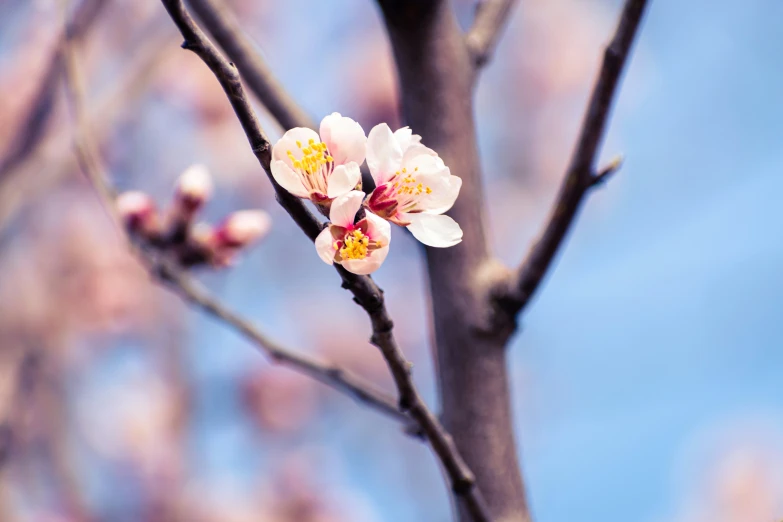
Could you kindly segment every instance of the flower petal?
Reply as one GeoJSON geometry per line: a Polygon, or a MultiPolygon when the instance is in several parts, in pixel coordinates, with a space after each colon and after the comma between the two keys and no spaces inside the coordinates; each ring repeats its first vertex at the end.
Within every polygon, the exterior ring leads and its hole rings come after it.
{"type": "Polygon", "coordinates": [[[458,196],[461,188],[462,182],[461,178],[451,175],[447,167],[444,172],[435,174],[428,174],[417,176],[417,181],[432,191],[428,194],[424,193],[420,195],[415,208],[429,214],[442,214],[452,207],[458,196]]]}
{"type": "Polygon", "coordinates": [[[384,247],[388,247],[391,237],[391,227],[389,222],[369,211],[366,211],[365,218],[368,224],[368,235],[371,240],[380,242],[384,247]]]}
{"type": "Polygon", "coordinates": [[[377,270],[385,260],[388,254],[389,248],[390,247],[386,246],[373,251],[368,257],[361,259],[345,259],[342,263],[343,267],[350,272],[360,275],[367,275],[377,270]]]}
{"type": "Polygon", "coordinates": [[[405,217],[410,223],[407,228],[413,235],[418,240],[428,246],[441,248],[453,246],[461,242],[463,233],[460,227],[451,217],[444,215],[423,214],[419,213],[417,214],[407,214],[405,217]]]}
{"type": "Polygon", "coordinates": [[[289,192],[294,195],[301,198],[309,198],[309,192],[303,184],[301,176],[294,171],[288,164],[288,162],[281,160],[273,160],[271,166],[272,174],[275,180],[280,185],[289,192]]]}
{"type": "Polygon", "coordinates": [[[446,168],[445,164],[435,151],[421,144],[414,144],[407,149],[403,157],[402,164],[408,171],[413,171],[417,168],[419,173],[425,173],[441,171],[446,168]]]}
{"type": "Polygon", "coordinates": [[[272,159],[284,161],[289,167],[293,168],[291,161],[287,154],[289,150],[296,159],[301,159],[303,155],[300,148],[297,144],[298,141],[302,147],[306,147],[310,139],[313,139],[316,143],[320,142],[320,138],[316,132],[308,128],[297,127],[289,130],[281,137],[273,147],[272,154],[272,159]]]}
{"type": "Polygon", "coordinates": [[[355,189],[361,180],[361,172],[358,164],[353,161],[345,165],[338,165],[327,180],[327,196],[330,198],[335,198],[355,189]]]}
{"type": "Polygon", "coordinates": [[[406,127],[401,128],[394,132],[394,136],[402,151],[405,152],[410,146],[421,142],[421,136],[413,134],[410,128],[406,126],[406,127]]]}
{"type": "Polygon", "coordinates": [[[358,165],[364,162],[365,158],[367,138],[360,124],[350,118],[342,116],[336,112],[323,118],[320,127],[320,137],[327,146],[336,165],[341,165],[350,162],[354,162],[358,165]]]}
{"type": "Polygon", "coordinates": [[[368,136],[366,149],[367,157],[367,163],[376,185],[380,185],[384,183],[400,168],[403,152],[401,148],[387,124],[383,123],[373,127],[368,136]]]}
{"type": "Polygon", "coordinates": [[[334,240],[331,231],[331,226],[327,226],[317,237],[315,241],[315,248],[320,258],[326,263],[331,265],[334,261],[334,257],[336,249],[334,247],[334,240]]]}
{"type": "Polygon", "coordinates": [[[354,223],[355,216],[362,204],[365,194],[360,191],[351,191],[335,199],[332,203],[330,211],[330,220],[335,225],[347,228],[351,228],[354,223]]]}

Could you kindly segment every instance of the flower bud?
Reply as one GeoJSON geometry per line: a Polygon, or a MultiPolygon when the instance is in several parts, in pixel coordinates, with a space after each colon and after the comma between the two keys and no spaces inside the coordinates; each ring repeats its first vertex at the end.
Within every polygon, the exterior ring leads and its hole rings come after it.
{"type": "Polygon", "coordinates": [[[117,201],[117,208],[119,215],[127,229],[132,233],[136,233],[148,236],[155,234],[158,230],[158,217],[154,202],[150,196],[143,192],[139,191],[129,191],[118,196],[117,201]]]}
{"type": "Polygon", "coordinates": [[[219,228],[215,232],[215,237],[217,245],[221,247],[238,249],[248,245],[264,236],[269,230],[271,226],[271,220],[268,214],[261,210],[245,210],[231,213],[219,228]]]}
{"type": "Polygon", "coordinates": [[[198,164],[191,166],[184,171],[178,179],[176,189],[176,200],[175,205],[178,211],[188,217],[198,211],[211,196],[213,187],[211,178],[208,169],[203,165],[198,164]]]}

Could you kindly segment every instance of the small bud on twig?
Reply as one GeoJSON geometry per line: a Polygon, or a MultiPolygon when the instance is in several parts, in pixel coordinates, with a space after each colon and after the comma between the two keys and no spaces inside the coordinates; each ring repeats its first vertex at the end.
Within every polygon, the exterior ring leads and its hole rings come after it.
{"type": "Polygon", "coordinates": [[[264,236],[268,231],[271,225],[271,220],[268,214],[261,210],[244,210],[230,214],[219,228],[215,232],[215,238],[218,246],[228,248],[242,248],[264,236]]]}
{"type": "Polygon", "coordinates": [[[138,234],[148,238],[152,238],[158,235],[160,231],[159,217],[154,202],[150,196],[143,192],[139,191],[129,191],[118,196],[117,201],[117,206],[118,212],[127,230],[133,234],[138,234]]]}

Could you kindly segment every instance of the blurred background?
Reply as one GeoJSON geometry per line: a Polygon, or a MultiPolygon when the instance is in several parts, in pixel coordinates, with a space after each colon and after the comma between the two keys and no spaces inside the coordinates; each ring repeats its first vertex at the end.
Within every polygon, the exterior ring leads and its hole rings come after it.
{"type": "MultiPolygon", "coordinates": [[[[602,157],[626,156],[622,171],[590,197],[555,269],[525,316],[511,350],[515,420],[534,519],[538,522],[771,522],[783,519],[783,274],[782,208],[783,128],[782,3],[776,0],[660,2],[652,2],[621,89],[602,157]]],[[[61,3],[55,0],[0,0],[0,421],[0,441],[13,437],[10,453],[0,456],[0,521],[388,522],[449,521],[449,499],[436,462],[424,445],[401,434],[396,423],[292,371],[270,365],[249,343],[156,285],[130,254],[76,165],[62,88],[52,94],[51,113],[40,140],[15,162],[7,159],[47,72],[62,26],[61,3]]],[[[156,0],[111,0],[87,32],[81,56],[89,111],[103,160],[120,190],[143,189],[165,206],[178,174],[193,162],[206,163],[214,174],[217,189],[203,216],[211,221],[239,208],[263,208],[273,216],[273,231],[231,270],[198,272],[198,276],[220,299],[281,342],[344,364],[392,391],[383,360],[367,342],[370,324],[278,205],[217,82],[196,57],[179,49],[180,37],[156,0]]],[[[607,0],[522,0],[477,91],[477,117],[495,252],[509,265],[517,264],[544,221],[567,162],[604,44],[614,28],[620,3],[607,0]]],[[[336,110],[369,127],[383,120],[398,127],[395,74],[379,14],[372,0],[289,1],[232,0],[231,4],[285,86],[316,120],[336,110]],[[314,81],[310,69],[315,60],[323,71],[314,81]]],[[[394,248],[376,278],[387,294],[400,343],[416,367],[415,380],[436,409],[422,253],[408,236],[395,229],[394,248]]],[[[474,1],[454,2],[464,28],[472,21],[474,1]]],[[[265,115],[262,123],[275,140],[282,131],[265,115]]]]}

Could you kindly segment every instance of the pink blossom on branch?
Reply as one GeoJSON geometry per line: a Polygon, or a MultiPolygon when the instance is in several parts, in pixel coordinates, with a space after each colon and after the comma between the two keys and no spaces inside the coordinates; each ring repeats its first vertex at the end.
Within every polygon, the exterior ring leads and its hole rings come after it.
{"type": "Polygon", "coordinates": [[[289,192],[303,199],[309,199],[319,206],[322,212],[326,213],[334,199],[360,186],[361,182],[360,165],[364,162],[365,156],[366,137],[364,131],[359,124],[350,118],[333,113],[322,120],[319,130],[320,134],[308,128],[295,128],[287,131],[273,147],[271,168],[273,176],[278,183],[289,192]]]}
{"type": "Polygon", "coordinates": [[[362,191],[352,191],[335,199],[331,207],[330,214],[331,223],[319,234],[315,241],[316,250],[323,261],[329,264],[338,263],[350,272],[361,275],[372,273],[380,267],[388,253],[391,235],[389,223],[370,212],[366,212],[364,218],[354,224],[356,214],[361,208],[365,195],[362,191]]]}
{"type": "Polygon", "coordinates": [[[393,132],[385,123],[375,126],[369,133],[367,144],[367,163],[376,185],[365,204],[368,209],[379,216],[401,226],[405,226],[420,242],[433,247],[450,247],[461,242],[463,233],[460,226],[450,217],[443,214],[453,206],[459,194],[462,182],[461,178],[453,175],[436,152],[420,143],[421,137],[414,134],[406,127],[393,132]]]}

